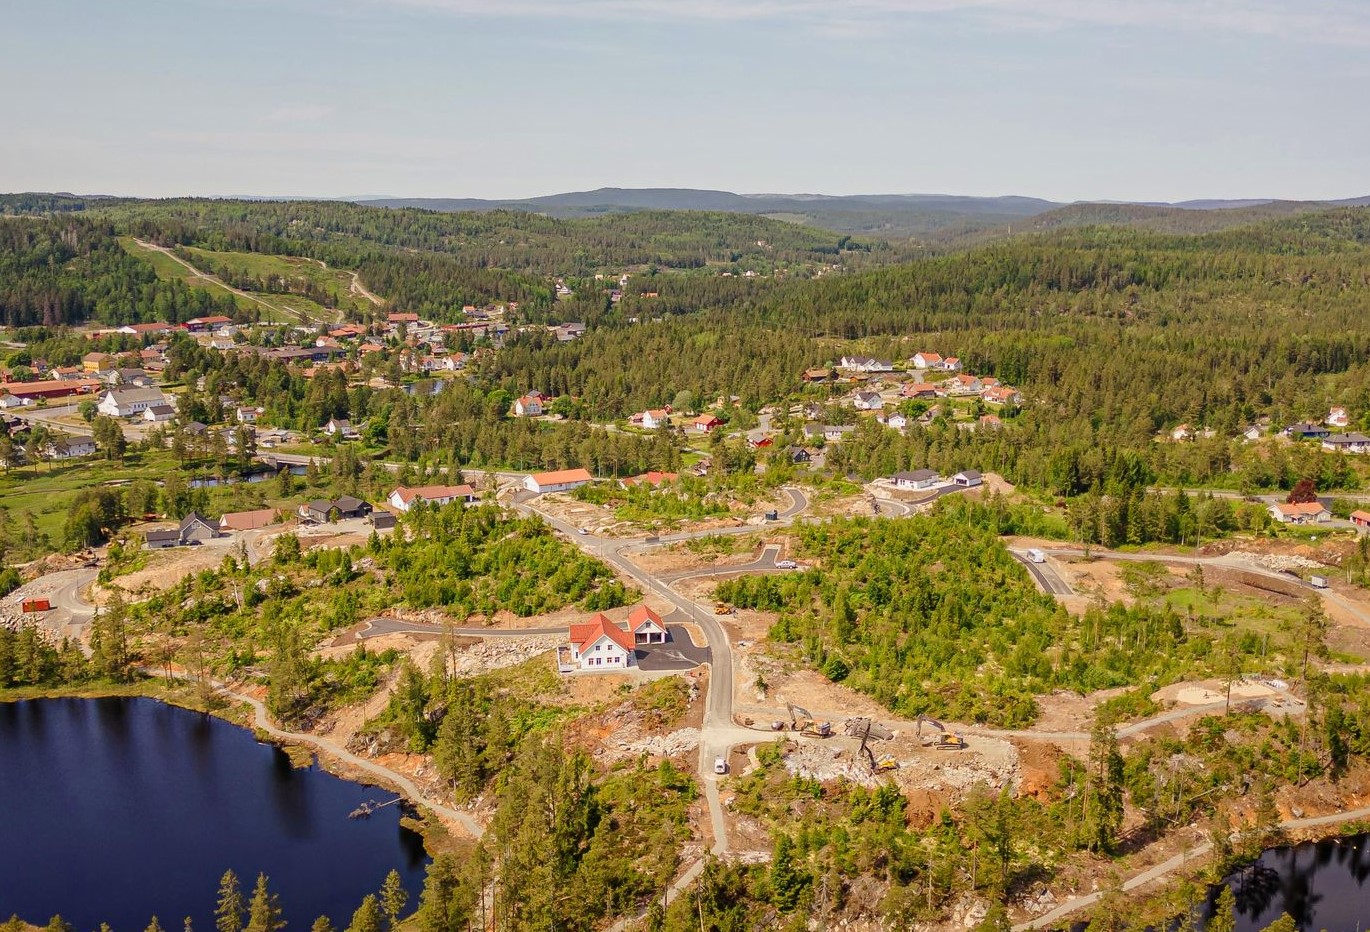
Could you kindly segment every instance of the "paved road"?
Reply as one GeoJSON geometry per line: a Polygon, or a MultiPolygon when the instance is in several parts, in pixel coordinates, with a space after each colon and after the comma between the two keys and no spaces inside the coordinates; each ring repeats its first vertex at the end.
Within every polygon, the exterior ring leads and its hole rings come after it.
{"type": "MultiPolygon", "coordinates": [[[[1129,892],[1170,874],[1185,864],[1210,853],[1212,849],[1211,841],[1205,841],[1194,847],[1187,849],[1165,861],[1124,881],[1121,888],[1125,892],[1129,892]]],[[[1025,932],[1054,925],[1064,917],[1098,903],[1104,894],[1100,891],[1075,898],[1036,918],[1013,926],[1013,932],[1025,932]]],[[[1279,827],[1286,831],[1324,827],[1370,817],[1370,806],[1329,815],[1282,821],[1279,827]]]]}
{"type": "Polygon", "coordinates": [[[761,555],[749,563],[733,565],[719,565],[667,574],[661,574],[656,577],[666,583],[673,583],[685,580],[706,577],[726,578],[731,576],[753,573],[780,572],[791,572],[795,570],[783,570],[775,565],[780,552],[780,546],[772,544],[764,547],[761,555]]]}
{"type": "Polygon", "coordinates": [[[1044,563],[1035,563],[1029,558],[1025,550],[1009,549],[1010,555],[1027,569],[1034,581],[1042,592],[1059,596],[1073,595],[1073,592],[1069,586],[1056,572],[1053,568],[1044,563]]]}
{"type": "Polygon", "coordinates": [[[82,630],[94,614],[94,607],[82,597],[81,591],[95,581],[99,570],[82,568],[47,574],[17,589],[4,599],[16,605],[28,597],[48,598],[53,608],[48,612],[23,616],[34,621],[57,637],[79,638],[82,630]]]}
{"type": "Polygon", "coordinates": [[[713,771],[713,758],[727,755],[729,749],[736,741],[729,735],[736,730],[733,721],[733,656],[726,633],[712,614],[712,607],[701,606],[677,592],[666,583],[640,568],[621,552],[626,543],[641,543],[579,534],[578,528],[549,513],[539,510],[535,499],[522,501],[516,499],[515,506],[525,511],[539,515],[546,523],[565,534],[576,545],[619,570],[647,591],[653,592],[675,605],[680,615],[699,626],[707,640],[712,659],[699,748],[698,774],[708,804],[715,841],[713,851],[720,856],[728,851],[727,831],[718,790],[718,777],[713,771]]]}

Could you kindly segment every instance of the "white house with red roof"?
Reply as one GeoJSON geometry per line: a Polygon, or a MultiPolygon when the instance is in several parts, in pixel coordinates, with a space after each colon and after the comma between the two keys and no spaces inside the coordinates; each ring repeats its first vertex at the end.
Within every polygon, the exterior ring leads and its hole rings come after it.
{"type": "Polygon", "coordinates": [[[388,504],[397,511],[406,512],[417,502],[422,501],[439,507],[458,500],[468,505],[476,501],[476,494],[469,483],[455,486],[441,485],[433,485],[413,488],[400,486],[393,490],[388,497],[388,504]]]}
{"type": "Polygon", "coordinates": [[[1269,505],[1269,510],[1273,519],[1280,523],[1297,524],[1320,523],[1330,518],[1330,512],[1319,501],[1304,503],[1278,503],[1269,505]]]}
{"type": "Polygon", "coordinates": [[[533,474],[524,478],[524,487],[535,493],[560,492],[569,491],[594,481],[592,476],[584,467],[533,474]]]}
{"type": "Polygon", "coordinates": [[[541,416],[544,410],[542,396],[536,392],[521,397],[514,402],[513,412],[516,417],[534,417],[541,416]]]}
{"type": "Polygon", "coordinates": [[[571,660],[583,670],[621,670],[636,666],[635,636],[620,628],[603,614],[598,612],[587,623],[571,625],[569,631],[571,660]]]}
{"type": "Polygon", "coordinates": [[[665,643],[668,637],[668,633],[661,616],[649,607],[643,604],[635,607],[628,616],[629,630],[633,637],[635,643],[640,645],[665,643]]]}

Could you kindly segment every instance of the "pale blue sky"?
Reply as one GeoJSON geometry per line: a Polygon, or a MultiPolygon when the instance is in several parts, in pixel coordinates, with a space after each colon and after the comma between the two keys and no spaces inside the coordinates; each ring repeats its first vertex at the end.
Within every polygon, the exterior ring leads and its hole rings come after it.
{"type": "Polygon", "coordinates": [[[607,186],[689,186],[753,192],[1025,194],[1058,199],[1240,197],[1332,198],[1370,194],[1370,0],[0,0],[0,190],[52,190],[140,195],[215,194],[515,197],[607,186]]]}

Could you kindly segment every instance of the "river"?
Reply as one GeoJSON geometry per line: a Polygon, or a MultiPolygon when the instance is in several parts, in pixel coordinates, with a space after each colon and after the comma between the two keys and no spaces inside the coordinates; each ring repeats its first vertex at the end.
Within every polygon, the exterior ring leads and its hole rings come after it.
{"type": "Polygon", "coordinates": [[[342,929],[365,894],[376,891],[391,868],[399,871],[416,906],[426,861],[421,836],[400,825],[401,806],[386,806],[367,819],[349,820],[348,814],[367,799],[389,800],[394,794],[338,778],[316,767],[294,768],[283,750],[257,742],[252,732],[216,719],[142,698],[34,700],[0,705],[0,920],[14,914],[40,925],[56,912],[85,932],[107,921],[116,932],[141,932],[155,913],[166,930],[177,932],[188,915],[199,932],[211,932],[219,877],[232,867],[249,897],[258,872],[266,872],[292,929],[305,930],[318,915],[327,915],[342,929]]]}
{"type": "MultiPolygon", "coordinates": [[[[1237,909],[1236,932],[1258,932],[1287,911],[1301,930],[1336,932],[1363,932],[1370,927],[1370,896],[1364,885],[1370,876],[1370,836],[1361,835],[1266,850],[1255,863],[1227,878],[1226,883],[1233,888],[1237,909]]],[[[1216,889],[1209,904],[1216,898],[1216,889]]]]}

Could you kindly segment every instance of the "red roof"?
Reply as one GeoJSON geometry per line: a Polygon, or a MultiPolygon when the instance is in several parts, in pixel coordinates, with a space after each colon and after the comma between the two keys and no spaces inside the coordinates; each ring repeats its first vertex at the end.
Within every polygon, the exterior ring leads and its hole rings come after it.
{"type": "Polygon", "coordinates": [[[394,494],[398,494],[400,500],[407,505],[416,498],[431,501],[444,498],[468,498],[474,495],[474,490],[468,483],[456,486],[434,485],[410,488],[401,486],[396,488],[394,494]]]}
{"type": "Polygon", "coordinates": [[[654,471],[649,472],[622,480],[622,485],[631,486],[644,483],[657,487],[666,482],[674,482],[679,478],[677,473],[654,471]]]}
{"type": "Polygon", "coordinates": [[[1319,502],[1309,502],[1307,503],[1281,503],[1277,505],[1278,510],[1282,513],[1289,516],[1306,515],[1315,515],[1323,512],[1327,509],[1319,502]]]}
{"type": "Polygon", "coordinates": [[[1370,513],[1362,510],[1356,510],[1351,513],[1350,518],[1354,522],[1370,523],[1370,513]]]}
{"type": "Polygon", "coordinates": [[[417,323],[419,318],[417,313],[390,313],[387,318],[388,322],[393,323],[398,323],[402,322],[409,323],[417,323]]]}
{"type": "Polygon", "coordinates": [[[634,638],[616,625],[602,613],[598,613],[585,624],[572,624],[569,630],[571,643],[582,653],[602,637],[606,637],[625,650],[630,652],[634,650],[634,638]]]}
{"type": "Polygon", "coordinates": [[[538,486],[557,485],[572,482],[589,482],[593,480],[592,476],[585,468],[578,468],[533,474],[532,478],[538,486]]]}
{"type": "Polygon", "coordinates": [[[629,630],[635,632],[649,622],[653,623],[658,627],[664,629],[663,621],[660,615],[644,604],[635,607],[628,616],[629,630]]]}

